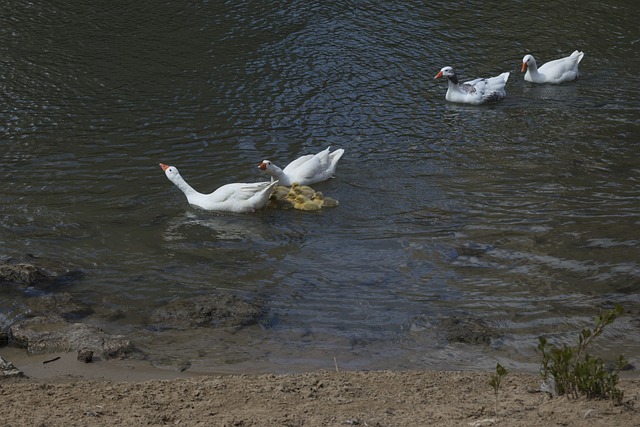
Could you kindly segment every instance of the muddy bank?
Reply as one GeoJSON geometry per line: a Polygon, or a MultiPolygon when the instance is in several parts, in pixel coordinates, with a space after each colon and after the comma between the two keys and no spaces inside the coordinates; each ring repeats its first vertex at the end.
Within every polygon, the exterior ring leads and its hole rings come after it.
{"type": "Polygon", "coordinates": [[[106,379],[101,381],[73,378],[38,380],[21,379],[0,381],[0,400],[5,425],[90,426],[119,425],[258,426],[489,426],[614,426],[639,426],[638,400],[640,396],[640,379],[623,380],[621,386],[625,391],[624,405],[615,406],[610,401],[557,398],[551,399],[539,391],[539,377],[531,375],[508,374],[497,400],[489,385],[489,373],[448,372],[380,372],[317,372],[295,375],[257,375],[203,376],[179,379],[125,382],[106,379]]]}

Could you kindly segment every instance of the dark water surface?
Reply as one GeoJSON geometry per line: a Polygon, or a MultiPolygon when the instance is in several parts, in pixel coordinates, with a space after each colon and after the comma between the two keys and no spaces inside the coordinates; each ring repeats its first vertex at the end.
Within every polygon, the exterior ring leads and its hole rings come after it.
{"type": "MultiPolygon", "coordinates": [[[[79,267],[86,275],[62,289],[97,309],[86,321],[128,336],[161,365],[185,360],[201,371],[293,371],[307,369],[373,369],[380,368],[491,369],[497,361],[518,369],[536,369],[538,358],[534,351],[540,333],[571,344],[600,310],[621,303],[628,311],[597,344],[599,351],[623,353],[636,365],[640,354],[640,112],[638,3],[634,1],[534,2],[392,2],[375,0],[329,4],[300,1],[246,2],[67,1],[31,2],[0,0],[0,150],[3,175],[0,186],[0,258],[30,253],[79,267]],[[229,182],[265,180],[256,166],[266,157],[280,165],[328,146],[346,149],[335,179],[315,187],[340,201],[340,207],[316,213],[268,210],[251,215],[216,214],[189,207],[183,195],[165,178],[157,162],[175,165],[195,188],[207,192],[229,182]],[[238,331],[199,329],[174,333],[148,328],[149,312],[175,298],[200,295],[214,290],[265,299],[269,308],[267,324],[238,331]],[[445,65],[455,66],[463,80],[511,71],[505,102],[480,107],[449,104],[444,99],[446,84],[432,78],[445,65]],[[530,52],[542,63],[583,49],[580,81],[545,87],[523,82],[521,58],[530,52]],[[482,324],[495,333],[489,345],[469,345],[450,341],[441,325],[451,317],[482,324]]],[[[29,294],[2,293],[0,323],[9,324],[29,294]]]]}

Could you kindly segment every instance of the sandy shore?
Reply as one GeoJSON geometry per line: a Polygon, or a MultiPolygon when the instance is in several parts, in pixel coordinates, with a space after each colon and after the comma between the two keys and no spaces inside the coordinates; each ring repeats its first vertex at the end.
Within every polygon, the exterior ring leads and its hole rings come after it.
{"type": "MultiPolygon", "coordinates": [[[[624,404],[616,406],[609,401],[559,398],[551,399],[539,392],[540,379],[537,375],[508,373],[497,400],[489,383],[490,373],[412,371],[338,372],[314,372],[291,375],[198,375],[158,370],[136,361],[101,361],[85,364],[77,361],[72,353],[23,358],[13,363],[29,377],[0,380],[0,400],[3,426],[106,426],[164,425],[199,426],[480,426],[500,425],[505,426],[640,426],[638,403],[640,396],[640,378],[624,378],[619,387],[625,391],[624,404]],[[61,357],[50,363],[41,362],[61,357]]],[[[2,357],[10,360],[5,350],[2,357]]]]}

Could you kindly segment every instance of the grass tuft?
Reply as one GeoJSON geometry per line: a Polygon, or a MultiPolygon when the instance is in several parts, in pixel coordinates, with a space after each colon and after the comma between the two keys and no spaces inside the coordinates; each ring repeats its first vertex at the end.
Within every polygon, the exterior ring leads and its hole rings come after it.
{"type": "Polygon", "coordinates": [[[549,344],[545,338],[541,336],[537,348],[542,356],[541,374],[544,380],[542,389],[552,396],[561,395],[566,395],[573,398],[583,395],[590,399],[595,398],[611,399],[620,404],[624,393],[617,387],[619,379],[618,373],[627,363],[622,354],[614,361],[612,369],[607,370],[602,359],[589,355],[586,351],[590,344],[603,333],[605,327],[612,323],[624,310],[618,305],[614,309],[606,311],[596,317],[595,327],[593,330],[586,328],[580,333],[577,347],[569,347],[565,345],[559,347],[549,344]]]}

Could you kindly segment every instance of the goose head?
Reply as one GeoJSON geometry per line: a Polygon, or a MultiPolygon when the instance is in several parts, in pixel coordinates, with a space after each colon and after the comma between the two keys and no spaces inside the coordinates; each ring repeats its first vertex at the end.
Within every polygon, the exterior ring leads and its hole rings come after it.
{"type": "Polygon", "coordinates": [[[528,68],[535,64],[535,60],[533,56],[529,54],[528,54],[523,57],[522,63],[522,67],[521,72],[526,72],[528,68]]]}
{"type": "Polygon", "coordinates": [[[160,167],[161,167],[170,181],[175,182],[176,179],[180,179],[181,177],[176,167],[167,165],[162,163],[159,163],[160,167]]]}
{"type": "Polygon", "coordinates": [[[442,77],[446,77],[450,78],[456,75],[455,71],[452,67],[448,66],[442,68],[434,78],[437,79],[442,77]]]}
{"type": "Polygon", "coordinates": [[[271,169],[271,168],[273,164],[271,161],[267,160],[263,160],[261,164],[257,166],[259,167],[258,168],[264,171],[268,170],[266,169],[271,169]]]}
{"type": "Polygon", "coordinates": [[[456,84],[457,84],[458,81],[456,73],[453,67],[448,66],[444,66],[438,73],[434,78],[437,79],[442,77],[446,77],[451,81],[456,84]]]}

